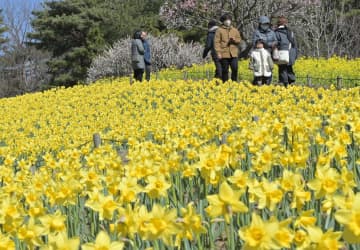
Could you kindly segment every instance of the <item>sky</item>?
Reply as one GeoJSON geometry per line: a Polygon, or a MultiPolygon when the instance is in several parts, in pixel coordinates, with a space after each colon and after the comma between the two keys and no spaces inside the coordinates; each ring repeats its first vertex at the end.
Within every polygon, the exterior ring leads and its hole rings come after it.
{"type": "Polygon", "coordinates": [[[32,5],[36,5],[40,6],[40,3],[44,1],[45,0],[0,0],[0,9],[2,9],[6,7],[7,5],[8,7],[9,2],[14,5],[18,6],[24,3],[27,3],[31,5],[32,7],[32,5]]]}
{"type": "Polygon", "coordinates": [[[41,8],[41,3],[46,0],[0,0],[0,9],[3,9],[1,14],[4,20],[4,23],[10,30],[3,35],[8,39],[9,39],[9,43],[17,43],[14,41],[24,41],[26,36],[25,37],[26,32],[31,32],[32,28],[30,23],[31,19],[31,13],[33,10],[37,10],[41,8]]]}

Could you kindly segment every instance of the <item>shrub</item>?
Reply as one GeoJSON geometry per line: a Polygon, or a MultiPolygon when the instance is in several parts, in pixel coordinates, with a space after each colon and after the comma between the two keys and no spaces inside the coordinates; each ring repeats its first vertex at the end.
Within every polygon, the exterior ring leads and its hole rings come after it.
{"type": "MultiPolygon", "coordinates": [[[[148,36],[151,48],[152,60],[152,71],[158,71],[164,68],[174,67],[180,69],[186,66],[189,66],[203,62],[202,56],[203,47],[198,43],[183,43],[175,34],[168,34],[166,35],[162,35],[158,37],[148,36]]],[[[116,76],[122,76],[130,74],[132,71],[130,57],[130,50],[131,38],[128,38],[120,40],[102,54],[101,54],[94,59],[88,71],[87,78],[88,83],[93,82],[100,78],[116,76]]]]}

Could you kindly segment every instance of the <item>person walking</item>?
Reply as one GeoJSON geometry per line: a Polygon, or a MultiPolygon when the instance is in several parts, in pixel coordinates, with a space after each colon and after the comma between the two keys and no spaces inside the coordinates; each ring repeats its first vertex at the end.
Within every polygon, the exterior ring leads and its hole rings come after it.
{"type": "Polygon", "coordinates": [[[133,38],[131,44],[131,57],[132,67],[134,71],[134,79],[141,82],[142,80],[145,67],[144,54],[145,50],[144,49],[143,43],[141,39],[141,31],[136,31],[133,36],[133,38]]]}
{"type": "Polygon", "coordinates": [[[211,52],[211,56],[215,66],[215,78],[221,79],[222,70],[220,61],[215,50],[214,43],[214,39],[216,31],[218,28],[218,27],[215,20],[211,20],[208,24],[208,30],[206,42],[202,57],[205,58],[208,54],[210,50],[211,52]]]}
{"type": "Polygon", "coordinates": [[[278,18],[277,27],[275,32],[278,42],[278,47],[279,51],[284,50],[289,50],[289,59],[287,64],[278,64],[279,76],[279,82],[283,84],[286,88],[290,84],[294,83],[296,80],[295,71],[294,73],[293,66],[297,58],[297,44],[295,39],[294,34],[287,26],[288,21],[287,21],[286,17],[282,16],[278,18]]]}
{"type": "Polygon", "coordinates": [[[150,44],[148,40],[147,39],[147,33],[144,31],[142,31],[141,35],[141,39],[143,43],[144,49],[144,53],[145,71],[145,79],[148,81],[150,81],[151,69],[151,55],[150,44]]]}
{"type": "Polygon", "coordinates": [[[253,72],[254,76],[253,84],[256,85],[260,86],[264,84],[268,84],[270,78],[272,74],[272,70],[274,66],[270,53],[265,49],[265,43],[262,39],[258,39],[255,43],[255,49],[251,51],[250,57],[249,68],[254,71],[253,72]]]}
{"type": "Polygon", "coordinates": [[[216,53],[220,61],[222,70],[222,81],[225,82],[229,79],[229,65],[231,68],[231,78],[233,81],[237,81],[238,69],[238,46],[241,41],[241,37],[239,32],[236,28],[231,25],[231,16],[228,14],[224,14],[220,19],[222,24],[217,30],[215,34],[214,43],[216,53]]]}
{"type": "MultiPolygon", "coordinates": [[[[277,40],[275,32],[272,30],[271,23],[269,17],[265,16],[260,16],[258,22],[258,27],[253,34],[253,40],[252,38],[253,47],[255,47],[257,41],[260,39],[263,41],[264,48],[272,55],[272,52],[274,48],[275,48],[277,44],[277,40]]],[[[272,73],[271,71],[271,75],[267,80],[266,84],[270,84],[272,80],[272,73]]]]}

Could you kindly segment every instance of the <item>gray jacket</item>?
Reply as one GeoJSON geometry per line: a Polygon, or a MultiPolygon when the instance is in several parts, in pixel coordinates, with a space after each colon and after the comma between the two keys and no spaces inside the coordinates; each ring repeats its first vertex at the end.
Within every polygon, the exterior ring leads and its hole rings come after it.
{"type": "Polygon", "coordinates": [[[260,39],[264,42],[265,50],[266,48],[271,55],[272,50],[272,46],[277,42],[277,39],[275,33],[271,28],[271,23],[270,19],[266,16],[260,16],[259,19],[259,26],[255,31],[253,35],[253,47],[255,47],[256,41],[260,39]],[[263,24],[268,24],[268,28],[266,29],[261,28],[262,23],[263,24]]]}
{"type": "Polygon", "coordinates": [[[131,43],[131,55],[132,67],[134,70],[137,69],[145,69],[144,54],[144,47],[141,39],[133,39],[131,43]]]}
{"type": "Polygon", "coordinates": [[[253,37],[253,47],[255,47],[255,45],[256,41],[260,39],[264,41],[265,49],[267,49],[271,54],[272,50],[272,45],[277,42],[277,39],[274,31],[270,28],[266,30],[262,30],[259,28],[254,32],[253,37]]]}
{"type": "Polygon", "coordinates": [[[295,62],[298,56],[297,45],[293,32],[289,30],[286,26],[284,26],[277,28],[275,32],[278,42],[278,49],[281,50],[289,50],[289,64],[287,65],[293,65],[295,62]]]}

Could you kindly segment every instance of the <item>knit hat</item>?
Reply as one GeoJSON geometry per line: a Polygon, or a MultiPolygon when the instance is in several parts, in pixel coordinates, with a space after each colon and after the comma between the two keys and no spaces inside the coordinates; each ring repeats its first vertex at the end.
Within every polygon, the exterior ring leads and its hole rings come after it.
{"type": "Polygon", "coordinates": [[[260,16],[259,19],[259,24],[266,24],[270,23],[270,19],[266,16],[260,16]]]}

